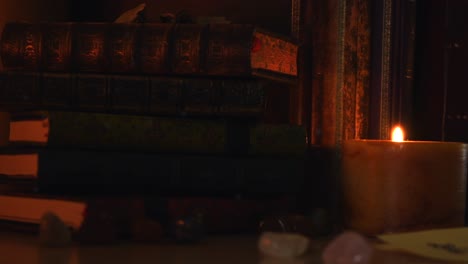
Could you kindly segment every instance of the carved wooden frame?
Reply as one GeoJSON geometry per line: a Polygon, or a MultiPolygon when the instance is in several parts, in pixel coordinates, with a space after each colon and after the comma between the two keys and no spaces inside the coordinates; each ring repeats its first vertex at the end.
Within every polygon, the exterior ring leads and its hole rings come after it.
{"type": "Polygon", "coordinates": [[[373,68],[371,86],[372,88],[370,120],[371,124],[370,129],[370,138],[389,139],[392,127],[397,124],[401,124],[408,129],[412,128],[410,122],[412,111],[411,99],[413,90],[414,49],[415,39],[415,12],[416,0],[376,0],[374,3],[374,19],[372,24],[375,25],[373,40],[372,67],[373,68]]]}
{"type": "Polygon", "coordinates": [[[304,65],[300,83],[299,96],[306,97],[301,100],[303,113],[298,122],[310,126],[312,144],[318,145],[339,146],[342,140],[357,138],[369,138],[388,139],[393,125],[397,123],[407,123],[411,114],[410,100],[413,82],[415,7],[416,0],[291,0],[291,32],[304,46],[304,53],[298,61],[304,65]],[[310,58],[325,60],[325,64],[333,64],[331,68],[321,62],[314,61],[308,66],[307,49],[312,49],[310,58]],[[318,29],[313,23],[324,23],[325,29],[318,29]],[[334,53],[322,56],[320,52],[334,53]],[[312,40],[306,38],[313,34],[312,40]],[[311,102],[307,101],[310,96],[311,102]]]}

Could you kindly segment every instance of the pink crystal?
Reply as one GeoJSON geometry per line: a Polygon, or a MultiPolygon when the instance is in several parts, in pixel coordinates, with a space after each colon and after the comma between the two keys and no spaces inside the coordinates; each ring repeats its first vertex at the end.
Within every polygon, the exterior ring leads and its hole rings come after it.
{"type": "Polygon", "coordinates": [[[343,233],[333,240],[325,249],[322,255],[323,261],[326,264],[366,264],[370,262],[371,256],[373,251],[372,247],[368,241],[361,235],[355,232],[348,231],[343,233]]]}

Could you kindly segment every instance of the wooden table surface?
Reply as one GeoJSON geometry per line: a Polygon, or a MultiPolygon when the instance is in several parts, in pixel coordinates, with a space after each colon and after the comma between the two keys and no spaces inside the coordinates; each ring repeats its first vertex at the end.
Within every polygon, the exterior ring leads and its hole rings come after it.
{"type": "MultiPolygon", "coordinates": [[[[63,248],[46,248],[39,246],[37,237],[33,235],[14,233],[0,233],[0,264],[102,264],[106,263],[113,264],[167,264],[191,263],[210,264],[228,264],[232,263],[241,264],[257,263],[264,264],[296,264],[321,263],[321,252],[327,242],[323,240],[313,241],[307,254],[303,257],[292,259],[265,257],[257,251],[257,236],[230,236],[208,237],[199,243],[182,245],[172,244],[147,244],[125,243],[116,245],[84,246],[75,245],[63,248]]],[[[372,262],[382,264],[391,263],[418,264],[455,263],[453,262],[443,262],[426,259],[406,254],[376,250],[372,262]]]]}

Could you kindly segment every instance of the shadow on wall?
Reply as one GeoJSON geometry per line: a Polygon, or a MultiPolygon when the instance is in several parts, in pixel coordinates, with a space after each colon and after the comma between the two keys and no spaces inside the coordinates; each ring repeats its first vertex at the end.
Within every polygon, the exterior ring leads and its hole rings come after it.
{"type": "Polygon", "coordinates": [[[99,1],[89,0],[71,0],[71,7],[72,19],[75,21],[91,20],[96,21],[114,21],[121,13],[134,7],[141,3],[146,3],[146,16],[148,22],[158,22],[161,13],[175,13],[184,10],[194,16],[222,16],[235,23],[248,23],[257,24],[265,28],[279,33],[288,34],[290,33],[291,0],[257,0],[253,1],[247,0],[206,0],[202,1],[184,0],[148,1],[120,0],[103,0],[99,1]]]}

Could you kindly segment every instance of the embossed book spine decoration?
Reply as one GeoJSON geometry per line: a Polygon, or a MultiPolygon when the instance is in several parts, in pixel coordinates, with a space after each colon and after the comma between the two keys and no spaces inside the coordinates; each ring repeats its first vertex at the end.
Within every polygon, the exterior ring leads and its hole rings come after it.
{"type": "Polygon", "coordinates": [[[176,74],[199,74],[203,69],[203,63],[202,61],[203,57],[202,42],[205,38],[207,26],[206,25],[190,24],[176,24],[174,28],[172,48],[172,72],[176,74]]]}
{"type": "Polygon", "coordinates": [[[143,24],[137,28],[137,39],[136,46],[139,47],[135,50],[137,67],[139,72],[150,74],[166,74],[170,72],[169,57],[170,40],[172,39],[172,32],[173,24],[143,24]]]}
{"type": "Polygon", "coordinates": [[[30,23],[19,23],[14,22],[6,24],[0,43],[5,70],[51,71],[97,73],[131,73],[209,76],[258,76],[289,81],[297,79],[297,59],[298,45],[288,38],[261,29],[253,25],[237,24],[214,24],[210,25],[188,24],[123,24],[101,23],[41,23],[40,27],[30,23]]]}
{"type": "Polygon", "coordinates": [[[51,109],[60,110],[87,111],[145,114],[149,115],[208,116],[259,117],[263,115],[266,105],[266,89],[265,85],[268,81],[249,79],[223,79],[168,77],[137,75],[116,75],[84,73],[73,74],[48,72],[44,73],[32,72],[33,73],[8,71],[0,74],[0,109],[8,111],[25,109],[30,110],[46,110],[51,109]]]}
{"type": "Polygon", "coordinates": [[[71,70],[71,58],[72,36],[72,31],[73,23],[63,23],[60,22],[56,23],[41,23],[40,28],[42,35],[42,62],[41,67],[43,71],[54,72],[66,72],[71,70]]]}
{"type": "Polygon", "coordinates": [[[1,39],[1,46],[0,53],[4,67],[8,69],[34,71],[40,69],[40,65],[42,50],[41,52],[42,44],[40,31],[38,25],[24,22],[14,22],[12,23],[7,23],[4,28],[1,39]]]}
{"type": "Polygon", "coordinates": [[[209,27],[209,32],[206,53],[206,62],[205,67],[207,74],[214,75],[244,75],[250,73],[250,52],[253,47],[252,43],[253,37],[254,26],[250,25],[234,24],[211,24],[209,27]]]}
{"type": "Polygon", "coordinates": [[[109,24],[105,23],[77,23],[74,27],[74,36],[72,46],[74,71],[83,72],[101,73],[107,71],[107,63],[108,61],[106,57],[106,41],[108,37],[108,32],[109,24]]]}
{"type": "Polygon", "coordinates": [[[105,50],[109,53],[107,55],[109,59],[108,71],[115,73],[132,73],[136,71],[136,54],[137,49],[135,48],[137,36],[137,25],[133,24],[123,24],[114,24],[109,27],[108,48],[105,50]]]}

